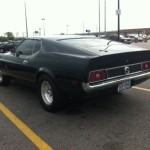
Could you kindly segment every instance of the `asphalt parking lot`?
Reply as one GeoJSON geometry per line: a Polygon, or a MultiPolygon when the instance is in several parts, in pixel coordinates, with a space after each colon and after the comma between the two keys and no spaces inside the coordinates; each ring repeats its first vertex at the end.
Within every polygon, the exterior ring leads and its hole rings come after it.
{"type": "MultiPolygon", "coordinates": [[[[36,149],[47,150],[114,150],[149,150],[150,148],[150,80],[149,80],[120,94],[112,95],[104,95],[75,102],[71,102],[62,110],[54,114],[46,112],[41,106],[35,90],[22,84],[13,82],[7,87],[0,87],[0,150],[32,150],[36,149]]],[[[149,48],[150,46],[149,40],[147,43],[132,43],[142,47],[149,48]]]]}

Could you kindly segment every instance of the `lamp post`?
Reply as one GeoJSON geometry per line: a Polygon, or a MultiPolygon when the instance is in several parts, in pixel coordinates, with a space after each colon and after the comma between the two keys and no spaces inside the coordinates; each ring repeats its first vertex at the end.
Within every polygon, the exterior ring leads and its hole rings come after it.
{"type": "Polygon", "coordinates": [[[98,35],[100,39],[100,0],[99,1],[99,35],[98,35]]]}
{"type": "Polygon", "coordinates": [[[25,12],[25,17],[26,29],[26,37],[28,37],[28,30],[27,17],[26,4],[25,0],[24,2],[25,12]]]}
{"type": "Polygon", "coordinates": [[[84,32],[84,21],[82,24],[83,34],[84,32]]]}
{"type": "Polygon", "coordinates": [[[68,36],[68,29],[69,25],[66,25],[67,30],[66,34],[67,33],[68,36]]]}
{"type": "Polygon", "coordinates": [[[41,28],[39,28],[39,36],[41,36],[41,28]]]}
{"type": "Polygon", "coordinates": [[[120,0],[118,0],[118,11],[117,9],[116,13],[118,16],[118,40],[120,40],[120,17],[121,13],[120,6],[120,0]]]}
{"type": "Polygon", "coordinates": [[[106,0],[104,0],[104,27],[105,37],[106,35],[106,0]]]}
{"type": "Polygon", "coordinates": [[[45,23],[44,25],[45,18],[42,18],[43,23],[43,27],[44,37],[45,35],[45,23]]]}

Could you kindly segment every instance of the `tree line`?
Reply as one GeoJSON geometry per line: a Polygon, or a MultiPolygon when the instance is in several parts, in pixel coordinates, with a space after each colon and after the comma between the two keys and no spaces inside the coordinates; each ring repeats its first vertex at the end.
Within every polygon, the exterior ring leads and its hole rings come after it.
{"type": "Polygon", "coordinates": [[[0,36],[0,42],[13,41],[22,40],[24,38],[22,37],[15,37],[12,32],[7,32],[3,35],[5,36],[0,36]]]}

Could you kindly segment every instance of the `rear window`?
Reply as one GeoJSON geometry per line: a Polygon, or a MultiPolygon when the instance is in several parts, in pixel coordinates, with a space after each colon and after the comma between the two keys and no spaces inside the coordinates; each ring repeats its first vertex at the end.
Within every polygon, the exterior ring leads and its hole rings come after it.
{"type": "Polygon", "coordinates": [[[81,39],[67,39],[59,40],[62,42],[76,47],[85,48],[83,49],[91,48],[94,47],[92,48],[97,47],[101,47],[105,45],[106,46],[108,41],[103,39],[93,38],[83,38],[81,39]]]}

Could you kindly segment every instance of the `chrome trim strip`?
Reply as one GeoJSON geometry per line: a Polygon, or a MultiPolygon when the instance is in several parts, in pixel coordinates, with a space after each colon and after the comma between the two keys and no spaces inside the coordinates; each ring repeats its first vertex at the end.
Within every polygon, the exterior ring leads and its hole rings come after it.
{"type": "MultiPolygon", "coordinates": [[[[142,64],[148,62],[150,62],[150,61],[146,61],[142,62],[133,64],[129,64],[121,66],[114,67],[105,69],[103,68],[99,70],[94,70],[90,72],[89,75],[88,80],[90,76],[90,73],[92,72],[104,70],[106,71],[107,76],[108,78],[108,71],[111,70],[119,68],[122,68],[128,66],[130,67],[131,66],[141,65],[141,70],[136,72],[130,73],[128,74],[130,75],[135,74],[141,72],[142,72],[142,64]]],[[[102,80],[100,80],[99,82],[108,80],[113,79],[115,78],[124,76],[125,75],[121,75],[112,77],[102,80]]],[[[98,81],[94,81],[96,82],[91,82],[93,85],[93,83],[97,83],[98,81]]],[[[147,71],[149,71],[148,69],[147,71]]]]}
{"type": "MultiPolygon", "coordinates": [[[[124,75],[118,75],[120,76],[116,76],[108,78],[107,77],[108,80],[113,79],[120,77],[126,76],[124,75]]],[[[139,72],[135,72],[128,74],[131,75],[139,73],[142,73],[142,71],[137,71],[139,72]]]]}
{"type": "Polygon", "coordinates": [[[87,92],[91,92],[97,90],[111,87],[115,85],[119,85],[118,84],[127,80],[132,80],[145,79],[143,78],[147,79],[150,78],[150,72],[145,72],[147,73],[143,72],[145,73],[133,75],[131,76],[127,76],[123,78],[114,80],[113,81],[109,81],[107,80],[98,84],[91,85],[88,83],[84,83],[83,81],[82,86],[84,91],[87,92]]]}
{"type": "Polygon", "coordinates": [[[109,68],[105,69],[107,70],[110,70],[120,68],[127,66],[129,66],[140,65],[145,62],[149,62],[150,61],[146,61],[138,63],[123,65],[124,66],[120,66],[109,68]]]}

